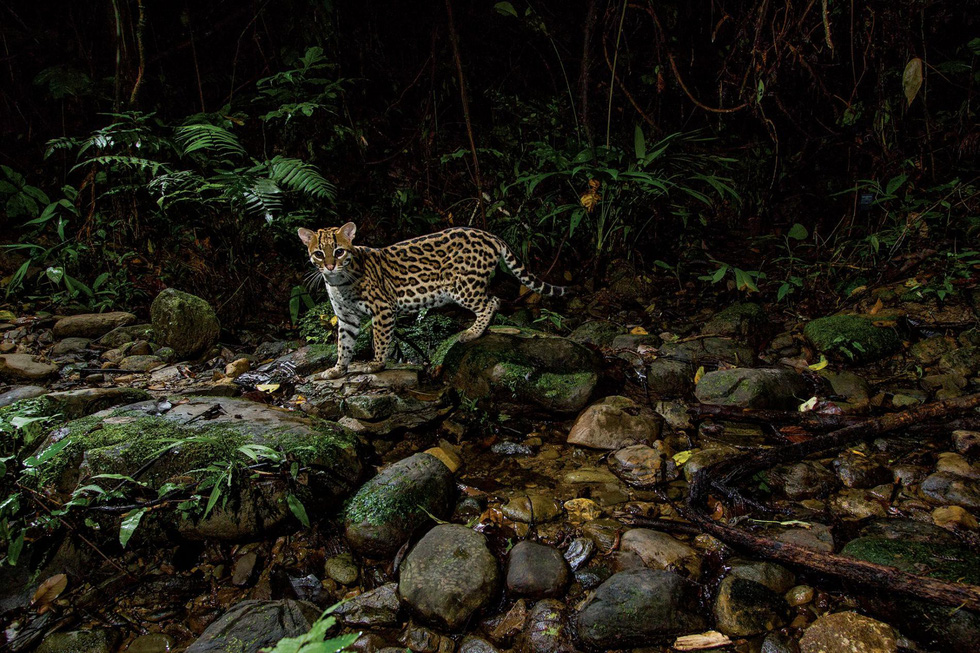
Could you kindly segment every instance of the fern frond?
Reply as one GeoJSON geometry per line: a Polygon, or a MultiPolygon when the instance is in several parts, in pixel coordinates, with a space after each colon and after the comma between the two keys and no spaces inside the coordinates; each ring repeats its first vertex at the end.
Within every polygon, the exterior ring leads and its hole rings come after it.
{"type": "Polygon", "coordinates": [[[73,171],[79,168],[94,164],[106,167],[118,167],[129,168],[141,172],[145,172],[155,177],[161,170],[168,171],[167,165],[161,162],[139,157],[120,155],[104,155],[90,158],[83,161],[78,164],[71,169],[73,171]]]}
{"type": "Polygon", "coordinates": [[[246,154],[244,149],[233,133],[219,126],[203,123],[180,126],[176,130],[176,138],[182,149],[181,155],[185,156],[195,151],[209,151],[225,156],[235,155],[242,156],[246,154]]]}
{"type": "Polygon", "coordinates": [[[256,178],[252,184],[243,190],[241,197],[247,212],[264,218],[267,222],[271,222],[282,209],[282,189],[270,178],[256,178]]]}
{"type": "Polygon", "coordinates": [[[334,200],[336,191],[335,186],[325,179],[315,167],[298,159],[279,156],[275,156],[268,164],[271,179],[284,187],[297,191],[314,198],[334,200]]]}

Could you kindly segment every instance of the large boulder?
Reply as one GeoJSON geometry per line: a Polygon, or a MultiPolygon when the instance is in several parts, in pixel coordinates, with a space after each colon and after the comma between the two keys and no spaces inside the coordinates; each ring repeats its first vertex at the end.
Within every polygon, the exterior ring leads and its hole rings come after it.
{"type": "Polygon", "coordinates": [[[412,611],[424,620],[451,631],[460,628],[475,612],[488,603],[497,590],[499,575],[496,560],[489,550],[484,536],[464,526],[456,524],[442,524],[431,529],[406,557],[400,569],[399,594],[412,611]]]}
{"type": "Polygon", "coordinates": [[[234,463],[253,464],[253,456],[269,450],[299,464],[304,483],[293,483],[287,473],[266,475],[255,479],[242,472],[221,479],[220,499],[205,516],[205,504],[212,491],[197,492],[204,499],[179,517],[162,510],[151,514],[166,528],[175,527],[183,537],[245,540],[268,535],[299,524],[292,516],[298,499],[310,515],[331,512],[353,490],[363,471],[357,437],[340,425],[254,402],[234,399],[197,397],[176,405],[150,400],[100,412],[72,421],[48,437],[41,448],[70,437],[69,444],[46,466],[36,482],[68,492],[97,474],[135,475],[153,491],[169,483],[191,488],[196,481],[215,480],[215,474],[203,470],[229,468],[234,463]]]}
{"type": "Polygon", "coordinates": [[[897,633],[890,625],[853,612],[841,612],[823,615],[807,628],[800,642],[800,653],[826,653],[839,651],[849,653],[894,653],[899,650],[897,633]]]}
{"type": "Polygon", "coordinates": [[[496,406],[506,406],[509,411],[536,410],[564,413],[576,412],[585,406],[597,382],[601,361],[593,351],[571,340],[527,329],[493,327],[484,336],[463,344],[454,337],[445,342],[433,357],[433,363],[442,367],[444,377],[463,395],[472,400],[486,400],[496,406]]]}
{"type": "Polygon", "coordinates": [[[152,325],[158,341],[162,345],[172,348],[179,359],[188,359],[203,355],[211,347],[216,344],[220,333],[220,324],[214,310],[205,300],[191,294],[172,289],[166,289],[155,298],[150,308],[152,325]]]}
{"type": "Polygon", "coordinates": [[[569,432],[567,443],[598,449],[614,450],[636,444],[649,444],[659,437],[664,419],[650,409],[639,405],[631,399],[620,396],[609,396],[591,405],[580,414],[569,432]]]}
{"type": "Polygon", "coordinates": [[[455,495],[454,476],[447,466],[436,457],[427,453],[417,453],[392,465],[362,486],[350,501],[345,511],[345,530],[347,539],[355,551],[368,557],[381,558],[393,556],[418,527],[434,518],[446,519],[452,511],[455,495]]]}
{"type": "Polygon", "coordinates": [[[29,354],[14,353],[0,355],[0,378],[16,381],[34,381],[44,379],[57,374],[59,368],[55,365],[39,361],[29,354]]]}
{"type": "Polygon", "coordinates": [[[64,317],[55,323],[53,329],[53,335],[57,340],[71,337],[92,339],[101,337],[116,328],[131,324],[137,319],[134,314],[126,312],[110,312],[95,314],[81,314],[64,317]]]}

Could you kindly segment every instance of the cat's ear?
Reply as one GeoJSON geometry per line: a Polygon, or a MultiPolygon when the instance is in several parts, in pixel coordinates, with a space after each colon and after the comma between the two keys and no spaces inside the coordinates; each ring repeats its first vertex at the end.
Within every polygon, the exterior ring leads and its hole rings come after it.
{"type": "Polygon", "coordinates": [[[315,236],[315,232],[305,228],[298,228],[298,235],[301,240],[304,244],[308,246],[315,236]]]}
{"type": "Polygon", "coordinates": [[[340,227],[339,231],[348,241],[352,242],[355,236],[356,232],[356,226],[353,222],[349,222],[340,227]]]}

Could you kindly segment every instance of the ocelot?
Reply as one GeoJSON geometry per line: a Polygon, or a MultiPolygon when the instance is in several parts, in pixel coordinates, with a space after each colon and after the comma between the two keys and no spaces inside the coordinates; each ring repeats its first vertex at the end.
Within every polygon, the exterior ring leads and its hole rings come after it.
{"type": "Polygon", "coordinates": [[[326,284],[331,303],[338,320],[338,356],[336,365],[322,374],[323,378],[336,379],[348,372],[361,319],[368,316],[372,317],[374,358],[367,366],[367,372],[377,372],[384,368],[393,333],[396,314],[454,303],[476,313],[476,321],[458,337],[463,342],[473,340],[484,333],[501,302],[487,293],[490,277],[500,260],[524,285],[543,295],[564,295],[568,289],[542,282],[528,274],[503,240],[490,233],[472,228],[458,227],[404,241],[382,248],[373,248],[353,245],[357,226],[349,222],[340,227],[332,227],[316,231],[300,228],[297,233],[308,249],[310,259],[326,284]]]}

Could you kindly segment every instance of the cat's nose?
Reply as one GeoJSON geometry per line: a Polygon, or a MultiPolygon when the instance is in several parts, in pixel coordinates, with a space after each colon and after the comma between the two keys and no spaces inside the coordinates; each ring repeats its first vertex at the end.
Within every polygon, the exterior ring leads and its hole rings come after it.
{"type": "Polygon", "coordinates": [[[325,266],[327,270],[332,271],[335,269],[335,265],[333,264],[328,264],[325,266]]]}

